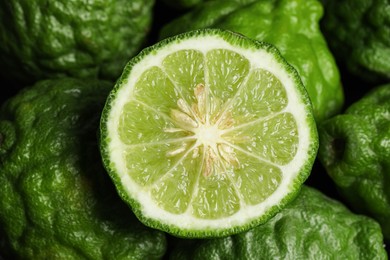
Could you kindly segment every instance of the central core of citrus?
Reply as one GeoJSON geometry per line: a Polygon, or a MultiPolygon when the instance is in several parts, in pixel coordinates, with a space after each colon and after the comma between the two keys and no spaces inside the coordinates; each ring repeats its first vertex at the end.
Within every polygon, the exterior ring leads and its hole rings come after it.
{"type": "Polygon", "coordinates": [[[220,137],[220,131],[216,125],[200,125],[198,128],[194,129],[196,138],[198,142],[199,143],[205,145],[215,146],[218,141],[219,141],[220,137]]]}
{"type": "Polygon", "coordinates": [[[202,171],[205,176],[215,173],[227,172],[233,166],[237,166],[238,162],[233,145],[225,140],[222,135],[225,130],[233,125],[233,119],[229,112],[218,111],[219,107],[219,100],[213,100],[208,94],[203,84],[198,84],[194,90],[195,101],[191,104],[180,98],[177,102],[178,109],[172,109],[170,115],[176,126],[176,128],[165,129],[165,132],[185,132],[190,136],[190,140],[193,140],[193,145],[189,145],[189,142],[184,142],[179,146],[168,152],[167,156],[175,156],[181,154],[187,154],[192,152],[192,158],[202,158],[203,162],[203,166],[202,171]]]}

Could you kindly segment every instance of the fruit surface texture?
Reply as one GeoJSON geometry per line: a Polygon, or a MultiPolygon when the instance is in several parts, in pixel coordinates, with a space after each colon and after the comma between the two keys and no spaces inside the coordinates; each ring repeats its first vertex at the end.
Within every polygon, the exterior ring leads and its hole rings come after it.
{"type": "Polygon", "coordinates": [[[368,215],[376,219],[382,226],[385,238],[390,241],[390,193],[388,187],[390,181],[390,83],[375,88],[350,106],[344,113],[327,120],[319,127],[321,144],[319,157],[327,171],[350,206],[357,211],[368,215]]]}
{"type": "Polygon", "coordinates": [[[69,76],[80,78],[100,78],[108,80],[115,80],[120,74],[126,62],[141,49],[151,28],[153,0],[125,0],[115,1],[111,0],[89,1],[85,0],[69,1],[44,0],[30,1],[13,0],[0,2],[0,74],[2,78],[22,84],[33,84],[36,80],[69,76]]]}
{"type": "Polygon", "coordinates": [[[138,221],[117,194],[101,163],[96,135],[98,130],[100,114],[106,97],[112,87],[112,83],[90,80],[86,81],[66,78],[59,80],[45,80],[25,89],[5,103],[0,111],[0,250],[5,259],[159,259],[164,255],[166,246],[165,235],[161,232],[147,228],[138,221]]]}
{"type": "Polygon", "coordinates": [[[373,83],[386,82],[390,79],[390,4],[389,0],[349,0],[345,1],[323,0],[326,11],[322,23],[323,30],[332,51],[340,64],[343,64],[354,76],[373,83]]]}

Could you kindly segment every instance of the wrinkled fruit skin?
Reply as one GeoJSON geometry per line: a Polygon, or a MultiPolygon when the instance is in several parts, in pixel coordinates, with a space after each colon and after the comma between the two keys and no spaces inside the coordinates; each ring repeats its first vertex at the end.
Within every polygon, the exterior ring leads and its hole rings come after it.
{"type": "Polygon", "coordinates": [[[4,104],[0,113],[0,251],[11,259],[159,259],[165,252],[166,244],[165,235],[159,231],[148,229],[137,220],[129,209],[120,199],[102,166],[97,141],[97,135],[101,110],[111,87],[110,83],[99,81],[87,80],[65,79],[41,81],[32,87],[26,88],[4,104]]]}
{"type": "Polygon", "coordinates": [[[172,249],[171,260],[198,259],[219,259],[232,260],[241,259],[245,260],[256,259],[388,259],[383,244],[383,236],[378,223],[370,218],[352,213],[343,205],[339,202],[329,198],[313,188],[304,185],[301,192],[295,200],[269,221],[247,232],[224,238],[209,240],[177,240],[177,245],[172,249]]]}
{"type": "Polygon", "coordinates": [[[0,76],[5,79],[23,84],[33,84],[36,80],[69,76],[80,78],[98,78],[110,80],[115,80],[120,75],[125,63],[143,47],[144,42],[150,30],[154,0],[112,0],[90,1],[85,0],[69,1],[41,0],[33,1],[11,0],[13,1],[0,1],[0,76]]]}
{"type": "Polygon", "coordinates": [[[279,49],[286,60],[297,69],[312,101],[314,113],[317,123],[338,113],[342,107],[344,100],[343,90],[340,81],[340,75],[334,59],[327,46],[319,27],[319,22],[323,13],[322,5],[316,0],[268,0],[264,1],[246,0],[232,0],[230,1],[208,1],[196,7],[190,12],[165,25],[160,32],[160,37],[164,38],[188,30],[207,27],[216,27],[231,30],[242,34],[254,39],[271,43],[279,49]]]}
{"type": "Polygon", "coordinates": [[[390,146],[390,83],[373,89],[370,93],[354,103],[342,114],[336,116],[324,122],[319,128],[320,143],[319,158],[329,174],[348,203],[357,211],[368,215],[376,219],[381,225],[386,240],[390,241],[390,146]]]}
{"type": "Polygon", "coordinates": [[[340,63],[344,64],[351,73],[363,79],[373,82],[381,82],[390,80],[390,2],[387,0],[346,0],[342,1],[332,0],[323,0],[326,12],[321,24],[326,38],[332,51],[340,63]]]}

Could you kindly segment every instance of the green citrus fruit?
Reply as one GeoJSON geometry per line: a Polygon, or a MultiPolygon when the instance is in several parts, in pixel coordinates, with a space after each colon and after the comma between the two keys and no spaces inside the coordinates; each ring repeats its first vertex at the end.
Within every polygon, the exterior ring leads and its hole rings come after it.
{"type": "Polygon", "coordinates": [[[139,219],[145,224],[178,236],[191,237],[212,237],[226,235],[246,230],[268,219],[294,198],[304,180],[308,177],[318,146],[318,139],[310,101],[295,69],[284,60],[275,47],[228,31],[213,29],[203,29],[175,36],[162,41],[144,50],[129,62],[108,99],[101,118],[101,153],[106,167],[124,200],[128,202],[139,219]]]}
{"type": "Polygon", "coordinates": [[[339,64],[345,67],[353,76],[368,82],[372,88],[379,84],[389,83],[390,77],[390,1],[386,0],[347,0],[343,1],[329,0],[322,0],[325,10],[325,14],[321,22],[322,28],[327,41],[339,64]]]}
{"type": "Polygon", "coordinates": [[[70,76],[80,78],[100,78],[114,80],[119,76],[125,64],[142,46],[150,30],[154,0],[124,0],[116,1],[110,0],[90,1],[86,0],[66,1],[44,0],[31,1],[11,0],[12,1],[0,1],[0,76],[12,82],[20,82],[26,84],[33,84],[36,80],[57,77],[70,76]]]}
{"type": "Polygon", "coordinates": [[[112,84],[104,81],[63,78],[62,79],[38,81],[34,86],[25,88],[5,103],[0,111],[0,255],[7,259],[161,259],[166,249],[166,242],[164,233],[146,227],[140,223],[128,207],[119,197],[101,163],[96,134],[99,124],[100,113],[112,84]]]}
{"type": "Polygon", "coordinates": [[[318,157],[346,203],[357,212],[373,217],[381,224],[385,239],[390,243],[390,191],[388,187],[390,183],[390,83],[374,87],[362,97],[351,104],[344,112],[325,121],[318,128],[321,145],[319,149],[318,157]]]}

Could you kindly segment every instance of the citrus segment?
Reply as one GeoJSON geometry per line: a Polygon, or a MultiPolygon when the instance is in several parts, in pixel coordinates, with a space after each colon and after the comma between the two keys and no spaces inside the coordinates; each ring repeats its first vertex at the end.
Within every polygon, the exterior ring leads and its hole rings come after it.
{"type": "Polygon", "coordinates": [[[176,163],[177,159],[173,157],[167,155],[172,148],[172,144],[168,143],[166,144],[160,144],[146,145],[144,144],[131,146],[124,149],[123,154],[123,161],[125,164],[127,175],[131,177],[133,181],[142,186],[148,186],[154,183],[164,176],[172,167],[176,163]],[[149,156],[145,156],[148,152],[149,156]]]}
{"type": "Polygon", "coordinates": [[[284,87],[278,79],[272,74],[266,70],[262,69],[257,69],[251,72],[245,85],[237,95],[231,105],[231,110],[234,114],[233,117],[240,120],[240,123],[248,122],[280,111],[286,107],[288,102],[286,92],[284,87]],[[256,100],[258,102],[249,102],[252,100],[256,100]]]}
{"type": "Polygon", "coordinates": [[[215,98],[217,97],[222,100],[226,101],[234,96],[241,84],[246,78],[248,74],[249,70],[249,60],[238,53],[233,51],[221,49],[215,49],[207,52],[206,57],[206,72],[208,76],[208,87],[211,95],[215,98]]]}
{"type": "Polygon", "coordinates": [[[154,200],[159,202],[161,207],[162,207],[166,210],[175,214],[182,214],[187,211],[191,202],[191,195],[194,191],[196,184],[198,174],[200,170],[199,160],[193,160],[190,156],[186,156],[175,166],[174,166],[167,172],[164,175],[159,181],[160,182],[154,184],[151,189],[151,194],[154,200]]]}
{"type": "Polygon", "coordinates": [[[246,153],[241,152],[237,152],[237,160],[247,162],[233,172],[232,173],[232,178],[237,189],[240,194],[242,194],[243,199],[242,203],[248,205],[255,205],[262,202],[274,192],[280,184],[283,177],[282,170],[278,167],[272,164],[266,162],[258,158],[254,158],[246,153]]]}
{"type": "MultiPolygon", "coordinates": [[[[170,79],[172,83],[180,89],[179,93],[181,93],[183,98],[190,103],[194,102],[193,98],[193,89],[201,82],[205,82],[204,61],[204,55],[200,51],[194,50],[181,50],[168,55],[161,63],[161,67],[164,71],[166,75],[170,79]],[[184,86],[188,86],[189,87],[181,88],[184,86]]],[[[178,99],[172,100],[174,101],[178,99]]]]}
{"type": "Polygon", "coordinates": [[[294,118],[291,113],[280,113],[268,118],[262,118],[240,125],[225,133],[223,136],[228,142],[234,143],[234,147],[243,151],[255,157],[259,157],[265,160],[281,165],[289,163],[294,157],[297,151],[299,139],[298,138],[298,129],[294,118]]]}
{"type": "Polygon", "coordinates": [[[179,97],[177,92],[173,84],[169,79],[165,73],[159,67],[153,66],[145,71],[140,77],[135,85],[134,89],[133,98],[142,103],[157,111],[165,114],[169,114],[171,108],[176,106],[176,101],[179,97]]]}
{"type": "Polygon", "coordinates": [[[219,219],[230,216],[239,211],[240,209],[240,197],[231,181],[229,176],[226,174],[222,174],[214,168],[208,177],[200,175],[197,192],[194,196],[194,200],[192,204],[192,213],[196,218],[203,219],[219,219]]]}
{"type": "Polygon", "coordinates": [[[101,152],[104,163],[123,199],[128,202],[139,219],[148,225],[178,236],[195,237],[214,237],[236,233],[250,228],[267,220],[293,198],[310,172],[318,146],[317,134],[309,100],[296,71],[288,65],[273,46],[252,40],[227,31],[212,29],[206,29],[187,33],[167,39],[143,51],[129,62],[108,99],[101,120],[101,152]]]}
{"type": "Polygon", "coordinates": [[[173,137],[179,137],[183,135],[180,132],[174,133],[168,133],[160,129],[174,128],[174,124],[170,121],[166,115],[143,103],[134,100],[125,104],[123,112],[119,119],[118,132],[120,136],[120,140],[125,144],[148,143],[163,141],[173,137]]]}

